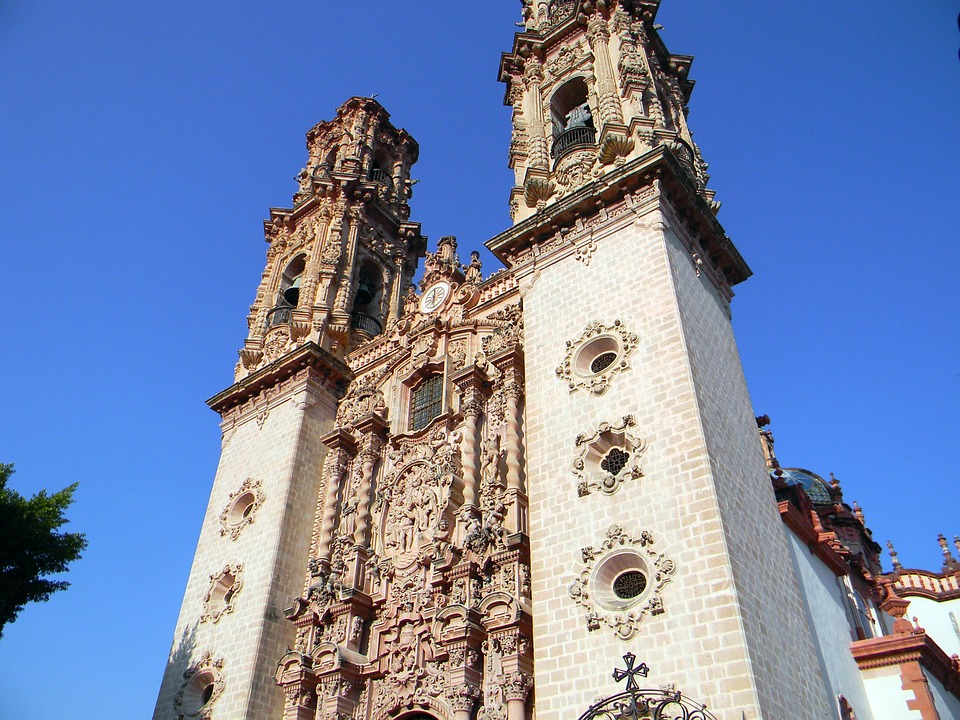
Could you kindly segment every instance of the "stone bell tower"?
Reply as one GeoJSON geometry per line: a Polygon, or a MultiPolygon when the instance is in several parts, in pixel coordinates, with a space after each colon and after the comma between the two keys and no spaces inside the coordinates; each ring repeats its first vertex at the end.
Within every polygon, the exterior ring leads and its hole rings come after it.
{"type": "Polygon", "coordinates": [[[534,683],[538,720],[557,720],[584,712],[598,695],[598,686],[625,653],[633,653],[650,667],[649,686],[675,686],[725,720],[833,717],[773,495],[730,322],[731,289],[751,272],[717,221],[718,204],[707,186],[706,166],[687,126],[691,57],[668,53],[654,23],[660,0],[523,0],[524,26],[502,58],[500,74],[514,116],[510,160],[516,179],[509,199],[514,226],[486,243],[517,281],[523,301],[526,414],[525,437],[533,607],[534,683]]]}
{"type": "Polygon", "coordinates": [[[266,267],[248,318],[249,334],[241,353],[237,374],[238,381],[291,349],[312,342],[340,357],[358,344],[382,333],[387,324],[399,318],[402,292],[409,285],[425,246],[418,223],[409,223],[410,170],[419,153],[418,145],[405,131],[394,128],[382,106],[373,99],[353,97],[340,107],[334,120],[320,122],[307,133],[308,164],[296,175],[299,186],[292,209],[272,208],[270,219],[264,222],[268,249],[266,267]]]}
{"type": "Polygon", "coordinates": [[[222,452],[154,716],[156,720],[209,717],[214,706],[221,718],[276,718],[282,715],[285,695],[272,678],[278,660],[294,642],[295,629],[281,612],[301,592],[327,444],[320,442],[334,426],[338,402],[354,376],[343,359],[351,349],[379,335],[401,316],[401,295],[409,285],[425,246],[419,224],[409,222],[410,170],[419,153],[416,141],[390,123],[388,113],[374,99],[353,97],[340,107],[334,120],[319,123],[307,133],[308,164],[300,173],[292,209],[272,208],[264,229],[268,245],[265,269],[248,318],[249,331],[236,368],[235,383],[208,402],[222,416],[222,452]]]}

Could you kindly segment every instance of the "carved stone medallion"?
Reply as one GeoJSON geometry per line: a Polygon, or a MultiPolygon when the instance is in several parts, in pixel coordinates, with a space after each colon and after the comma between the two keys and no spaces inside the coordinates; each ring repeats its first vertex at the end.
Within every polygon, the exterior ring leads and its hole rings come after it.
{"type": "Polygon", "coordinates": [[[589,632],[605,626],[611,628],[619,640],[628,641],[638,633],[641,621],[648,614],[656,615],[664,612],[661,590],[671,580],[676,568],[674,562],[652,548],[654,541],[652,535],[646,530],[635,536],[629,535],[617,524],[608,529],[606,537],[598,547],[588,547],[581,549],[584,568],[568,590],[571,598],[587,611],[585,618],[589,632]]]}

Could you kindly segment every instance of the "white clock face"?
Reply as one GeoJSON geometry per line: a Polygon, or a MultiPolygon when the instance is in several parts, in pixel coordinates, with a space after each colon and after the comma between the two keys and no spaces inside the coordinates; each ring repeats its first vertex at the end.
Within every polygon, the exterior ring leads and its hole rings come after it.
{"type": "Polygon", "coordinates": [[[421,298],[420,305],[421,311],[425,313],[431,313],[443,305],[449,295],[451,288],[450,284],[444,280],[436,283],[426,290],[421,298]]]}

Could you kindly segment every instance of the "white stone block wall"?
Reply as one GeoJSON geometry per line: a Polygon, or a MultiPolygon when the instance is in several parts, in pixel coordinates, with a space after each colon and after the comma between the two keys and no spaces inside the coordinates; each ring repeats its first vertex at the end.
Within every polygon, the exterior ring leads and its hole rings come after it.
{"type": "Polygon", "coordinates": [[[764,465],[730,325],[722,305],[673,241],[666,242],[648,215],[645,228],[624,219],[611,235],[596,234],[597,248],[587,265],[570,255],[553,265],[542,261],[524,294],[527,470],[530,502],[537,720],[550,720],[581,713],[597,698],[622,690],[609,675],[628,650],[650,666],[649,687],[672,683],[687,696],[707,704],[721,720],[828,718],[811,641],[802,623],[797,588],[764,465]],[[568,588],[581,569],[580,547],[600,545],[608,527],[617,522],[630,534],[652,531],[657,548],[677,564],[676,574],[663,591],[664,614],[646,616],[634,640],[619,641],[608,627],[588,632],[583,609],[570,598],[568,588]],[[571,466],[577,454],[574,440],[579,433],[592,433],[600,422],[615,422],[628,413],[636,416],[635,434],[646,441],[645,478],[627,481],[616,494],[578,496],[571,466]],[[616,376],[605,395],[595,396],[582,389],[572,393],[553,371],[564,359],[566,341],[578,338],[588,323],[619,320],[640,339],[630,359],[631,369],[616,376]],[[784,606],[756,607],[762,596],[784,606]],[[796,658],[778,670],[773,659],[796,658]]]}
{"type": "MultiPolygon", "coordinates": [[[[764,718],[826,718],[832,715],[831,703],[824,690],[811,633],[804,619],[800,593],[757,432],[756,422],[725,303],[703,273],[698,278],[688,250],[684,246],[676,229],[666,232],[676,292],[702,424],[745,632],[764,718]]],[[[680,227],[678,222],[670,220],[671,229],[680,227]]]]}
{"type": "Polygon", "coordinates": [[[855,711],[857,720],[874,720],[864,686],[862,676],[849,648],[853,640],[847,607],[846,590],[839,578],[784,525],[783,530],[787,537],[804,601],[805,618],[813,633],[821,668],[831,702],[839,695],[843,695],[855,711]]]}
{"type": "Polygon", "coordinates": [[[930,689],[933,696],[937,711],[941,720],[960,720],[960,701],[955,694],[947,691],[941,681],[928,672],[926,674],[930,689]]]}
{"type": "Polygon", "coordinates": [[[921,710],[909,710],[907,703],[916,699],[913,690],[903,690],[899,664],[882,667],[863,671],[864,685],[875,717],[885,720],[922,720],[921,710]]]}
{"type": "Polygon", "coordinates": [[[224,445],[183,601],[169,661],[160,689],[154,720],[177,720],[174,698],[183,681],[183,672],[207,651],[223,661],[224,692],[212,705],[212,719],[228,719],[281,717],[284,697],[272,678],[278,661],[294,641],[294,628],[282,612],[302,590],[325,449],[319,438],[332,427],[337,401],[313,380],[306,380],[285,388],[283,393],[271,399],[267,415],[261,426],[253,410],[240,417],[232,427],[225,422],[224,445]],[[216,622],[200,622],[211,575],[229,564],[243,563],[242,586],[235,599],[235,609],[216,622]],[[220,514],[247,477],[261,481],[265,499],[253,518],[234,541],[229,535],[221,535],[220,514]]]}
{"type": "Polygon", "coordinates": [[[910,603],[907,613],[907,617],[916,617],[919,624],[947,655],[960,654],[960,599],[939,602],[927,598],[907,596],[910,603]]]}

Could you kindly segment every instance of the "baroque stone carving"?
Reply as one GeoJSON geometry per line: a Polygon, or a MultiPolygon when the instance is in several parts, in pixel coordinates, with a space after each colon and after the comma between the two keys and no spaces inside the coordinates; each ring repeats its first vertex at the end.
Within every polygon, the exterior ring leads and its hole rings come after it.
{"type": "Polygon", "coordinates": [[[234,611],[236,598],[243,586],[242,574],[243,564],[227,564],[221,571],[210,575],[210,585],[203,601],[204,612],[200,619],[201,624],[209,621],[214,624],[218,623],[223,616],[234,611]]]}
{"type": "Polygon", "coordinates": [[[554,175],[558,184],[563,188],[564,192],[571,192],[580,187],[590,180],[597,160],[596,150],[586,149],[572,152],[562,158],[555,169],[554,175]]]}
{"type": "Polygon", "coordinates": [[[183,674],[183,681],[174,698],[173,705],[180,719],[193,718],[200,720],[209,720],[215,704],[224,692],[225,684],[221,672],[224,665],[224,658],[213,659],[212,654],[209,650],[202,655],[201,659],[189,667],[183,674]]]}
{"type": "Polygon", "coordinates": [[[516,303],[507,306],[491,314],[489,319],[496,322],[497,326],[491,334],[482,338],[482,351],[487,357],[516,344],[523,345],[523,318],[521,304],[516,303]]]}
{"type": "Polygon", "coordinates": [[[406,568],[418,559],[434,555],[442,549],[436,545],[446,543],[453,518],[448,508],[451,485],[460,472],[459,449],[460,433],[454,433],[449,438],[444,428],[438,428],[430,437],[400,443],[398,447],[390,448],[387,455],[391,468],[385,475],[374,504],[374,511],[378,518],[374,547],[379,557],[389,559],[396,568],[406,568]]]}
{"type": "Polygon", "coordinates": [[[229,495],[228,501],[219,518],[221,536],[229,535],[232,540],[236,540],[245,527],[254,522],[257,512],[262,505],[266,497],[261,487],[262,481],[246,478],[238,489],[229,495]]]}
{"type": "Polygon", "coordinates": [[[581,434],[576,437],[576,445],[580,449],[579,454],[573,464],[573,473],[578,481],[577,490],[581,497],[598,491],[608,495],[614,494],[626,480],[643,478],[642,458],[647,446],[642,440],[625,431],[637,424],[633,415],[627,415],[616,425],[606,422],[601,422],[596,431],[590,435],[581,434]]]}
{"type": "Polygon", "coordinates": [[[341,401],[338,407],[336,418],[337,425],[341,427],[350,427],[356,421],[372,413],[385,414],[386,406],[383,396],[370,378],[365,378],[352,384],[347,393],[341,401]]]}
{"type": "Polygon", "coordinates": [[[639,335],[626,329],[621,320],[616,320],[610,326],[600,322],[590,323],[578,339],[566,341],[566,353],[562,364],[555,369],[556,375],[568,384],[571,393],[584,388],[597,395],[601,395],[607,390],[611,381],[618,374],[630,368],[629,359],[639,340],[639,335]]]}
{"type": "Polygon", "coordinates": [[[636,536],[627,534],[620,525],[612,525],[607,532],[606,537],[598,547],[588,546],[581,550],[584,568],[569,589],[570,597],[587,611],[585,619],[589,632],[605,626],[613,630],[618,640],[629,641],[639,632],[640,623],[647,614],[656,615],[664,612],[662,589],[671,580],[676,568],[674,562],[652,548],[654,541],[652,534],[645,530],[636,536]]]}

